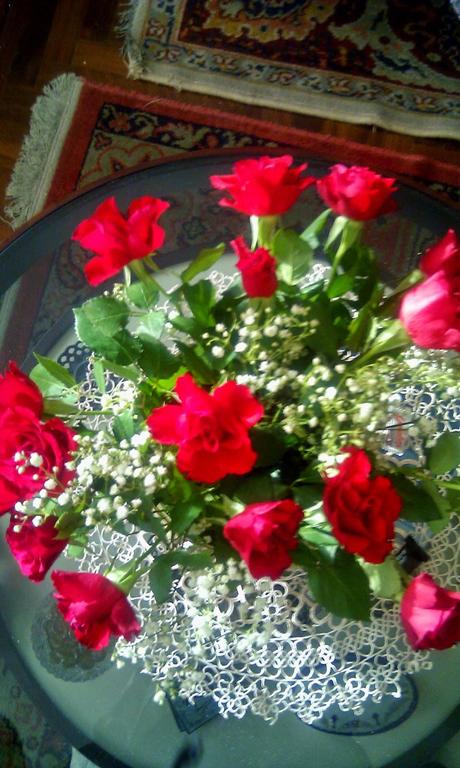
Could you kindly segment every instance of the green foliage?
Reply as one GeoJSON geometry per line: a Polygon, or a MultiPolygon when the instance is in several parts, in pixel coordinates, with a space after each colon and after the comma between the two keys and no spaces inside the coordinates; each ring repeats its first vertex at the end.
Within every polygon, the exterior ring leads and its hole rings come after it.
{"type": "Polygon", "coordinates": [[[307,240],[298,235],[294,230],[286,229],[287,230],[279,229],[276,234],[273,241],[273,252],[276,257],[278,265],[277,270],[280,279],[289,285],[295,285],[305,276],[311,266],[312,258],[312,250],[307,240]]]}
{"type": "Polygon", "coordinates": [[[213,248],[202,249],[199,253],[187,268],[182,272],[181,277],[184,282],[188,282],[200,273],[209,269],[222,257],[225,251],[225,243],[221,243],[213,248]]]}
{"type": "Polygon", "coordinates": [[[446,431],[439,436],[434,446],[427,451],[428,467],[434,474],[443,474],[453,470],[460,466],[460,433],[446,431]]]}
{"type": "Polygon", "coordinates": [[[159,296],[159,291],[153,282],[147,281],[139,281],[126,287],[125,290],[126,296],[129,301],[137,307],[141,309],[148,309],[155,305],[159,296]]]}

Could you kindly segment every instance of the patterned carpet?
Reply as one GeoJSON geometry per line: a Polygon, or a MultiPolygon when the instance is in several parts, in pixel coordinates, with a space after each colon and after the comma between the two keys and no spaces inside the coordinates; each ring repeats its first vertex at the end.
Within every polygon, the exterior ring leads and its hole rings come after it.
{"type": "Polygon", "coordinates": [[[219,93],[228,98],[357,123],[372,123],[408,134],[460,137],[460,21],[449,0],[279,0],[268,3],[255,0],[134,0],[122,19],[121,28],[125,35],[125,51],[132,76],[207,93],[219,93]]]}

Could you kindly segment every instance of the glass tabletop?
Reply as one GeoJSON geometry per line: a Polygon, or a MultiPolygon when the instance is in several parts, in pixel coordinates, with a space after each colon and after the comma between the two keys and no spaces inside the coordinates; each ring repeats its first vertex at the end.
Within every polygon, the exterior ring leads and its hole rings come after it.
{"type": "MultiPolygon", "coordinates": [[[[401,702],[391,698],[368,709],[361,718],[334,711],[310,728],[292,714],[283,714],[273,726],[253,715],[242,718],[221,719],[207,701],[193,711],[166,703],[163,707],[153,703],[151,680],[132,664],[117,669],[108,654],[80,653],[57,622],[49,579],[35,586],[20,575],[2,538],[0,545],[0,650],[44,714],[84,754],[99,765],[132,768],[166,768],[182,764],[224,768],[297,768],[309,764],[324,768],[336,764],[343,768],[371,768],[422,765],[447,737],[456,732],[460,718],[460,648],[433,655],[433,669],[417,673],[406,686],[401,702]]],[[[92,213],[98,204],[113,194],[122,210],[133,198],[148,194],[168,199],[172,205],[163,218],[167,236],[160,255],[165,280],[173,280],[174,266],[190,260],[202,248],[241,235],[241,217],[218,206],[219,193],[211,190],[208,179],[212,173],[228,173],[237,158],[254,156],[254,151],[221,154],[205,153],[156,164],[117,178],[78,195],[30,224],[3,248],[0,288],[4,295],[0,313],[0,353],[2,370],[9,359],[16,359],[27,371],[34,363],[32,351],[61,356],[70,367],[77,367],[85,358],[74,337],[71,309],[95,293],[86,282],[81,268],[86,256],[70,238],[77,224],[92,213]]],[[[458,212],[400,183],[397,196],[399,212],[370,223],[365,237],[382,253],[381,270],[388,283],[394,282],[416,264],[419,254],[450,227],[458,227],[458,212]]],[[[307,224],[321,209],[321,203],[310,188],[286,218],[288,225],[307,224]]],[[[298,155],[296,159],[309,161],[309,173],[320,177],[328,168],[324,162],[298,155]]],[[[72,562],[62,556],[58,567],[71,570],[72,562]]],[[[7,527],[4,517],[0,522],[2,531],[7,527]]]]}

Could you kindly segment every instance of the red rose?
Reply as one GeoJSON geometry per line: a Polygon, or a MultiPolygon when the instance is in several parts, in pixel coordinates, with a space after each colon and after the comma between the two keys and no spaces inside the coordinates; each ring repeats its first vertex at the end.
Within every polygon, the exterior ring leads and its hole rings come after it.
{"type": "Polygon", "coordinates": [[[427,249],[420,262],[419,268],[425,275],[429,276],[441,270],[449,274],[460,275],[460,242],[453,229],[449,229],[444,237],[438,243],[427,249]]]}
{"type": "Polygon", "coordinates": [[[67,484],[75,473],[64,465],[71,460],[73,451],[77,448],[73,431],[58,418],[53,418],[45,422],[41,421],[43,409],[43,399],[38,389],[30,379],[18,369],[14,363],[10,363],[9,369],[0,382],[0,515],[9,510],[17,503],[33,497],[43,486],[45,481],[51,477],[55,479],[57,484],[55,493],[60,493],[63,486],[67,484]]]}
{"type": "Polygon", "coordinates": [[[207,392],[195,383],[190,373],[178,378],[175,389],[181,401],[181,405],[166,405],[155,409],[147,419],[147,423],[153,437],[161,444],[178,444],[177,465],[180,471],[195,482],[214,483],[229,474],[241,475],[249,472],[255,464],[257,456],[252,447],[248,432],[263,416],[264,409],[246,386],[230,381],[214,389],[212,393],[207,392]]]}
{"type": "Polygon", "coordinates": [[[340,464],[336,475],[326,479],[323,497],[324,512],[332,526],[332,532],[341,545],[349,552],[359,555],[370,563],[382,563],[391,551],[394,534],[394,522],[398,517],[403,503],[387,477],[381,476],[370,477],[372,467],[369,458],[363,450],[351,446],[344,449],[350,455],[340,464]]]}
{"type": "Polygon", "coordinates": [[[225,537],[238,552],[247,565],[251,575],[255,578],[261,578],[267,576],[276,580],[292,562],[290,551],[297,547],[297,541],[295,535],[303,519],[304,513],[300,506],[290,499],[250,504],[239,514],[230,519],[225,525],[223,531],[225,537]]]}
{"type": "Polygon", "coordinates": [[[456,276],[444,271],[440,271],[433,274],[425,280],[412,288],[404,296],[399,307],[399,319],[414,343],[423,348],[438,349],[452,349],[460,351],[460,273],[456,276]]]}
{"type": "Polygon", "coordinates": [[[0,413],[9,408],[25,408],[40,417],[43,410],[43,398],[39,389],[31,379],[19,369],[17,365],[14,361],[10,361],[8,369],[2,377],[0,374],[0,413]]]}
{"type": "Polygon", "coordinates": [[[271,297],[276,290],[278,283],[276,275],[276,261],[266,248],[259,247],[255,251],[251,251],[246,244],[243,237],[241,236],[230,242],[238,258],[236,265],[242,275],[242,280],[243,286],[248,296],[253,297],[271,297]]]}
{"type": "Polygon", "coordinates": [[[341,164],[332,166],[328,175],[317,181],[317,190],[324,201],[335,213],[356,221],[365,221],[396,210],[397,206],[391,195],[397,189],[393,186],[395,178],[385,178],[365,167],[347,167],[341,164]]]}
{"type": "Polygon", "coordinates": [[[89,573],[69,573],[61,571],[54,571],[51,578],[57,591],[53,594],[57,601],[57,607],[72,630],[78,641],[92,650],[101,650],[109,644],[111,634],[117,637],[123,636],[126,640],[130,640],[139,633],[141,628],[134,611],[129,603],[125,594],[118,586],[102,575],[89,573]]]}
{"type": "Polygon", "coordinates": [[[5,536],[10,549],[18,564],[21,571],[26,577],[35,582],[39,582],[43,580],[48,570],[68,544],[68,539],[58,539],[57,536],[59,532],[55,525],[57,521],[57,517],[49,517],[38,526],[33,525],[31,518],[23,515],[12,514],[5,536]]]}
{"type": "Polygon", "coordinates": [[[96,256],[85,265],[85,273],[89,284],[96,286],[113,276],[131,261],[142,259],[162,246],[165,236],[164,229],[157,222],[161,214],[169,207],[169,203],[157,198],[143,196],[130,203],[126,218],[122,215],[118,208],[114,197],[107,199],[98,207],[93,215],[79,224],[72,236],[84,248],[95,252],[96,256]]]}
{"type": "Polygon", "coordinates": [[[242,213],[259,216],[270,216],[284,213],[295,203],[301,192],[315,181],[313,177],[300,178],[300,174],[308,167],[306,163],[294,168],[290,168],[294,158],[288,154],[280,157],[262,157],[255,159],[241,160],[235,163],[233,167],[234,174],[221,176],[215,175],[210,177],[211,184],[214,188],[227,191],[232,198],[223,198],[219,201],[222,206],[230,207],[242,213]]]}
{"type": "Polygon", "coordinates": [[[449,591],[437,585],[429,574],[423,573],[413,579],[404,594],[401,603],[401,620],[411,646],[416,650],[423,650],[430,649],[443,650],[452,646],[460,640],[460,592],[449,591]]]}

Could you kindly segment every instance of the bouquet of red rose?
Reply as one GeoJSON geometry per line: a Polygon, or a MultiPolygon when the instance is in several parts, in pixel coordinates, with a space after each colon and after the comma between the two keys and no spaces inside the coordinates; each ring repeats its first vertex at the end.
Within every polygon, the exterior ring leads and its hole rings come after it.
{"type": "MultiPolygon", "coordinates": [[[[304,175],[306,164],[295,168],[290,155],[239,161],[231,175],[210,177],[213,187],[225,193],[220,203],[250,217],[251,243],[242,234],[230,243],[235,268],[223,290],[209,274],[228,251],[224,243],[200,252],[166,291],[159,268],[165,233],[159,222],[169,203],[149,196],[134,200],[124,216],[112,197],[74,231],[74,239],[93,254],[84,268],[88,281],[95,287],[124,271],[124,280],[75,310],[76,335],[90,350],[87,382],[79,383],[56,361],[40,356],[28,378],[13,361],[1,378],[0,513],[11,515],[6,540],[24,576],[40,582],[64,549],[79,559],[83,570],[51,572],[58,608],[80,642],[95,650],[106,648],[112,635],[137,643],[149,634],[131,598],[140,586],[157,611],[187,589],[197,649],[217,640],[213,602],[268,580],[278,583],[296,572],[314,605],[337,618],[367,623],[375,600],[397,607],[411,649],[447,648],[460,640],[460,591],[454,591],[460,572],[453,573],[451,583],[437,583],[430,568],[430,548],[451,523],[460,498],[460,437],[456,426],[417,406],[417,396],[428,390],[441,404],[459,397],[460,305],[460,241],[452,230],[425,252],[418,268],[391,289],[380,281],[376,254],[365,243],[365,221],[394,211],[394,181],[364,168],[336,165],[319,181],[304,175]],[[281,226],[281,216],[313,183],[327,208],[301,232],[281,226]],[[111,531],[118,541],[141,536],[143,545],[127,556],[124,549],[99,571],[88,555],[96,530],[111,531]],[[194,594],[208,609],[205,619],[191,603],[194,594]],[[400,460],[408,449],[413,460],[400,460]]],[[[278,636],[268,618],[266,592],[253,603],[252,640],[261,648],[278,636]]],[[[160,678],[172,686],[179,673],[176,667],[160,678]]]]}

